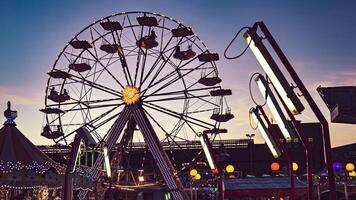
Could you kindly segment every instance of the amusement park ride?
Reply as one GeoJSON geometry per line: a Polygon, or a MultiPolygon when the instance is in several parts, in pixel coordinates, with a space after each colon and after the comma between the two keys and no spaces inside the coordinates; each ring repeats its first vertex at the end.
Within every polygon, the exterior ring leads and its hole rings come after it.
{"type": "MultiPolygon", "coordinates": [[[[105,17],[89,25],[73,37],[59,54],[50,72],[46,90],[45,107],[41,111],[45,113],[45,123],[41,135],[58,143],[72,146],[71,155],[67,165],[64,199],[72,199],[73,186],[76,190],[81,187],[72,180],[78,169],[89,169],[85,175],[92,181],[89,190],[97,190],[97,183],[105,177],[109,179],[109,190],[111,195],[112,177],[131,173],[129,167],[123,166],[123,158],[130,150],[134,141],[145,142],[159,172],[154,182],[164,183],[170,197],[176,200],[189,200],[182,178],[192,166],[177,166],[174,162],[174,155],[168,156],[161,144],[173,144],[177,148],[182,140],[186,142],[201,141],[201,149],[190,163],[201,161],[204,155],[212,174],[219,183],[219,199],[223,199],[223,169],[219,168],[211,148],[211,143],[218,135],[228,132],[219,125],[234,118],[225,97],[232,94],[231,90],[220,87],[222,81],[218,74],[217,66],[215,62],[219,60],[219,55],[210,51],[192,29],[173,19],[156,13],[144,12],[124,12],[105,17]],[[84,166],[80,161],[80,151],[94,151],[91,166],[84,166]],[[107,173],[102,170],[104,159],[107,173]],[[112,153],[115,145],[118,149],[112,153]]],[[[263,22],[257,22],[251,27],[244,27],[236,35],[227,49],[242,30],[247,29],[243,37],[248,45],[239,58],[249,47],[256,57],[266,74],[267,78],[257,72],[254,80],[262,93],[284,139],[282,143],[263,109],[264,104],[250,109],[250,113],[265,139],[274,157],[285,156],[290,165],[291,189],[290,197],[294,200],[294,188],[293,161],[284,142],[298,138],[304,146],[307,159],[308,189],[308,199],[312,199],[313,191],[311,147],[310,141],[302,131],[300,121],[295,120],[295,115],[300,115],[305,108],[299,98],[303,96],[323,128],[323,139],[331,200],[335,200],[335,181],[333,172],[329,131],[328,123],[297,74],[263,22]],[[291,85],[268,50],[273,49],[296,86],[291,85]],[[294,88],[298,88],[302,95],[295,94],[294,88]],[[268,41],[270,48],[265,47],[264,41],[268,41]]],[[[118,187],[137,185],[135,176],[132,181],[118,182],[118,187]]],[[[145,182],[145,173],[142,166],[137,182],[145,182]]],[[[85,199],[88,190],[81,190],[78,198],[85,199]]]]}
{"type": "MultiPolygon", "coordinates": [[[[231,90],[221,88],[220,79],[215,61],[219,60],[218,54],[210,52],[200,38],[194,33],[192,29],[173,19],[156,13],[144,12],[126,12],[112,15],[101,19],[89,25],[72,38],[58,56],[49,75],[46,92],[45,108],[40,111],[45,113],[45,124],[41,135],[59,144],[72,145],[72,150],[66,172],[65,199],[72,199],[72,174],[76,172],[79,153],[82,149],[81,141],[99,153],[91,167],[93,170],[86,174],[94,181],[106,176],[111,178],[111,174],[104,175],[102,168],[105,157],[102,152],[104,147],[108,150],[108,157],[112,158],[111,165],[105,168],[119,168],[124,153],[128,151],[129,142],[144,140],[162,177],[159,181],[164,183],[172,198],[178,200],[189,199],[180,179],[182,173],[186,173],[186,169],[173,164],[175,158],[170,158],[162,148],[161,142],[179,145],[178,141],[187,141],[200,140],[202,147],[196,158],[203,159],[201,155],[205,155],[213,174],[220,176],[210,148],[210,142],[215,140],[216,136],[228,130],[220,128],[220,123],[230,121],[234,116],[227,104],[225,96],[231,95],[231,90]],[[109,155],[114,145],[118,145],[120,149],[113,155],[109,155]]],[[[84,198],[87,192],[82,190],[78,197],[84,198]]]]}

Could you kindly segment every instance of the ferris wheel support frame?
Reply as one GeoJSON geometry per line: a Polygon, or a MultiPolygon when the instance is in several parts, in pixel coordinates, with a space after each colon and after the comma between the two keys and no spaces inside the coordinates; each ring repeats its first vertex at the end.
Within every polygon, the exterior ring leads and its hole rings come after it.
{"type": "MultiPolygon", "coordinates": [[[[106,142],[109,151],[111,150],[116,142],[120,143],[123,137],[119,137],[124,133],[123,131],[124,127],[130,119],[132,117],[133,117],[141,131],[149,149],[152,153],[152,155],[157,164],[157,166],[168,188],[172,195],[174,200],[188,200],[188,196],[184,193],[184,188],[178,176],[176,175],[175,170],[169,158],[163,149],[157,136],[149,120],[140,104],[133,104],[135,105],[125,106],[123,110],[113,125],[108,135],[106,142]]],[[[104,157],[102,154],[99,154],[97,158],[93,167],[98,169],[102,164],[104,157]]],[[[92,175],[93,178],[98,179],[101,174],[99,171],[95,171],[92,175]]],[[[81,196],[85,195],[85,191],[81,191],[81,196]]]]}

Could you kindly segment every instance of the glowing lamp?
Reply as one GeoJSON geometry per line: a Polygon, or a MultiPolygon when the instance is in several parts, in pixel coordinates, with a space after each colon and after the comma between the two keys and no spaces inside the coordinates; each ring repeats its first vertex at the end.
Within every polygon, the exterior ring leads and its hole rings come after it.
{"type": "Polygon", "coordinates": [[[191,177],[195,177],[198,173],[199,172],[195,169],[191,169],[190,171],[190,175],[191,177]]]}
{"type": "Polygon", "coordinates": [[[252,28],[245,32],[244,37],[250,48],[253,53],[265,72],[268,76],[274,86],[284,102],[285,102],[289,110],[295,115],[300,114],[304,109],[304,107],[294,92],[292,88],[278,67],[276,63],[267,49],[262,42],[261,38],[256,32],[257,28],[252,28]]]}
{"type": "Polygon", "coordinates": [[[142,175],[138,176],[139,183],[140,182],[144,182],[144,180],[145,180],[143,175],[142,175]]]}
{"type": "Polygon", "coordinates": [[[201,175],[199,173],[195,175],[194,178],[196,180],[200,180],[201,179],[201,175]]]}
{"type": "Polygon", "coordinates": [[[122,100],[128,105],[132,105],[136,103],[140,100],[140,93],[138,89],[136,87],[132,86],[126,86],[122,91],[122,100]]]}
{"type": "Polygon", "coordinates": [[[292,166],[293,171],[297,171],[298,169],[298,164],[294,162],[293,161],[292,166]]]}
{"type": "Polygon", "coordinates": [[[333,165],[334,170],[337,171],[341,170],[342,168],[342,164],[338,162],[334,162],[333,165]]]}
{"type": "Polygon", "coordinates": [[[108,150],[108,146],[106,145],[104,145],[103,148],[104,159],[105,163],[106,173],[108,177],[111,177],[111,168],[109,159],[108,150]]]}
{"type": "Polygon", "coordinates": [[[261,74],[257,76],[255,80],[257,84],[260,91],[265,98],[268,106],[273,116],[273,117],[277,123],[284,137],[287,141],[291,141],[294,136],[293,130],[292,129],[287,120],[274,95],[270,89],[267,82],[264,77],[261,74]]]}
{"type": "Polygon", "coordinates": [[[235,170],[233,165],[230,164],[226,166],[226,171],[227,173],[231,173],[235,171],[233,170],[235,170]]]}
{"type": "Polygon", "coordinates": [[[351,171],[350,173],[349,171],[349,176],[352,177],[356,177],[356,172],[355,171],[351,171]]]}
{"type": "Polygon", "coordinates": [[[207,160],[210,168],[212,169],[210,170],[214,170],[217,169],[217,168],[214,161],[213,157],[211,153],[209,143],[210,145],[209,140],[205,134],[203,132],[199,137],[201,144],[203,148],[204,153],[207,160]]]}
{"type": "Polygon", "coordinates": [[[354,171],[355,167],[353,163],[347,163],[345,167],[347,171],[352,172],[350,171],[354,171]]]}
{"type": "Polygon", "coordinates": [[[276,143],[270,133],[268,129],[261,118],[259,114],[257,109],[253,108],[250,110],[250,114],[257,125],[259,130],[263,137],[266,142],[266,143],[274,158],[278,158],[281,154],[281,152],[277,146],[276,143]]]}
{"type": "Polygon", "coordinates": [[[271,165],[271,170],[274,171],[278,171],[280,168],[280,164],[277,162],[273,162],[271,165]]]}

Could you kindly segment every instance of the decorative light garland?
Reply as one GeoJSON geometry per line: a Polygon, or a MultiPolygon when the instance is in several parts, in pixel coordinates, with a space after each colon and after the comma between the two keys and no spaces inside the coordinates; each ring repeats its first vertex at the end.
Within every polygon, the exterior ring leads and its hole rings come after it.
{"type": "Polygon", "coordinates": [[[28,165],[25,165],[20,162],[21,161],[14,162],[8,161],[4,162],[3,160],[0,160],[0,169],[1,173],[7,173],[5,174],[12,173],[14,170],[19,171],[24,169],[27,170],[33,170],[38,174],[43,174],[49,170],[50,168],[54,168],[59,174],[64,174],[64,172],[63,167],[58,164],[56,164],[52,162],[45,161],[40,163],[36,161],[32,161],[32,163],[28,165]]]}
{"type": "Polygon", "coordinates": [[[47,185],[30,186],[20,186],[22,187],[7,185],[0,185],[0,189],[13,189],[17,190],[32,189],[40,189],[44,187],[48,188],[49,190],[53,190],[62,189],[62,186],[54,187],[47,187],[47,185]]]}

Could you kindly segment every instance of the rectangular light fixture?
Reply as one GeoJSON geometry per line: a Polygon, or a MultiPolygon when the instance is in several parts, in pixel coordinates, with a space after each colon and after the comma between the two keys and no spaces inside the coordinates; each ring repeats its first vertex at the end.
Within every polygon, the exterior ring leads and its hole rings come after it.
{"type": "Polygon", "coordinates": [[[72,146],[70,158],[70,163],[68,165],[68,169],[70,173],[74,173],[76,168],[76,165],[78,161],[81,149],[82,141],[80,136],[78,135],[76,135],[72,146]]]}
{"type": "Polygon", "coordinates": [[[299,99],[294,92],[292,88],[278,67],[276,63],[261,40],[260,36],[256,33],[257,27],[255,27],[250,29],[244,33],[244,37],[250,48],[260,64],[267,75],[272,82],[273,86],[274,86],[284,102],[285,102],[290,111],[295,115],[300,114],[304,109],[304,107],[299,99]]]}
{"type": "Polygon", "coordinates": [[[268,85],[268,83],[262,75],[261,74],[257,76],[255,80],[257,84],[260,91],[265,98],[268,106],[272,114],[282,133],[284,137],[287,141],[291,141],[294,136],[295,138],[295,135],[293,131],[277,101],[277,100],[268,85]]]}
{"type": "Polygon", "coordinates": [[[206,135],[202,133],[199,137],[201,144],[203,148],[204,153],[207,159],[209,166],[212,169],[210,170],[215,170],[217,169],[212,156],[210,149],[208,145],[209,145],[209,143],[208,139],[206,135]]]}
{"type": "Polygon", "coordinates": [[[267,145],[271,152],[273,156],[273,157],[277,158],[281,156],[281,152],[276,144],[276,143],[271,135],[271,134],[268,129],[265,125],[259,114],[257,109],[253,108],[252,109],[250,112],[250,115],[251,113],[253,119],[257,125],[258,128],[267,144],[267,145]]]}
{"type": "Polygon", "coordinates": [[[75,161],[74,162],[71,166],[70,172],[73,173],[75,172],[75,167],[78,161],[79,157],[79,153],[80,154],[79,152],[82,150],[79,148],[74,150],[76,151],[73,153],[75,153],[74,158],[75,156],[75,161]]]}
{"type": "Polygon", "coordinates": [[[111,168],[109,158],[108,152],[108,148],[107,145],[105,145],[103,146],[103,150],[105,165],[107,176],[108,177],[110,178],[111,176],[111,168]]]}

